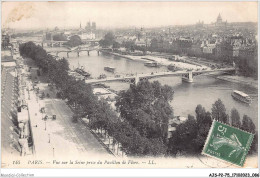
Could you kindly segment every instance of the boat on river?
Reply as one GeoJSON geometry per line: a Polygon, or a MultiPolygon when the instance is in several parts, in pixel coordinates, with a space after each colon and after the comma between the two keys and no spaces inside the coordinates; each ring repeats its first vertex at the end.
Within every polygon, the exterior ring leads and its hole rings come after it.
{"type": "Polygon", "coordinates": [[[246,94],[242,92],[237,90],[233,90],[232,94],[231,94],[233,98],[248,104],[251,104],[252,103],[252,99],[246,94]]]}
{"type": "Polygon", "coordinates": [[[110,72],[114,73],[115,72],[115,68],[111,67],[104,67],[104,70],[110,72]]]}
{"type": "Polygon", "coordinates": [[[74,71],[81,75],[85,77],[90,77],[91,75],[91,74],[87,72],[82,68],[76,68],[74,71]]]}
{"type": "Polygon", "coordinates": [[[159,63],[155,62],[148,62],[144,63],[145,66],[150,67],[160,67],[161,65],[159,63]]]}
{"type": "Polygon", "coordinates": [[[83,66],[80,67],[80,66],[78,62],[78,67],[73,71],[85,77],[86,79],[86,77],[90,77],[92,75],[90,73],[86,72],[83,66]]]}

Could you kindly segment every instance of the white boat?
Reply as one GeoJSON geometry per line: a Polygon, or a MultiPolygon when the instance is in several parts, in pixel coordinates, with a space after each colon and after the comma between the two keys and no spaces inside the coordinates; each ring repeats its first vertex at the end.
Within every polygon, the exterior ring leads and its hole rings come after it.
{"type": "Polygon", "coordinates": [[[161,65],[159,63],[155,62],[148,62],[144,63],[145,66],[152,67],[160,67],[161,65]]]}
{"type": "Polygon", "coordinates": [[[240,101],[244,102],[248,104],[251,104],[252,100],[248,95],[242,92],[237,90],[233,90],[232,94],[231,94],[233,98],[234,98],[240,101]]]}

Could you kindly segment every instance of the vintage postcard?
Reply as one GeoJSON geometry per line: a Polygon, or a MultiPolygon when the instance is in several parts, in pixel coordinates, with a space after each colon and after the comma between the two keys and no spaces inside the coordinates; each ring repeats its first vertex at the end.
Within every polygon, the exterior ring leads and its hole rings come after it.
{"type": "Polygon", "coordinates": [[[2,2],[1,41],[1,168],[258,168],[258,16],[258,2],[126,2],[78,2],[70,1],[62,2],[2,2]]]}

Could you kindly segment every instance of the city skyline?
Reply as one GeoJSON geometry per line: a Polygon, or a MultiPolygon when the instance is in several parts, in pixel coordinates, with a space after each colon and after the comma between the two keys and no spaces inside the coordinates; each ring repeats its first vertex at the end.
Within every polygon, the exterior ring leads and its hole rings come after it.
{"type": "Polygon", "coordinates": [[[2,2],[2,28],[28,29],[43,28],[53,28],[57,26],[60,28],[64,28],[79,27],[80,22],[84,28],[89,21],[96,22],[98,28],[111,28],[140,27],[144,27],[148,28],[162,26],[185,25],[190,25],[202,20],[206,25],[216,21],[218,14],[221,14],[223,21],[232,22],[257,22],[257,2],[176,2],[2,2]]]}

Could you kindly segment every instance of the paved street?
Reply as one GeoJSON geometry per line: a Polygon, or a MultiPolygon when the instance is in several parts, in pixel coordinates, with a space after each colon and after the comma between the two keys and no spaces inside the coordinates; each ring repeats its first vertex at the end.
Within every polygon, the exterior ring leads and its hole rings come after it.
{"type": "MultiPolygon", "coordinates": [[[[29,92],[30,97],[26,97],[31,99],[28,101],[32,126],[32,129],[35,147],[36,155],[37,158],[46,158],[46,160],[49,158],[62,158],[60,159],[76,158],[74,157],[85,159],[87,158],[110,157],[112,156],[107,151],[92,134],[89,129],[84,125],[79,122],[77,123],[73,123],[72,120],[73,113],[63,100],[55,98],[55,92],[50,91],[50,87],[46,83],[42,82],[41,77],[37,79],[39,79],[41,83],[37,84],[39,88],[40,93],[44,92],[45,94],[49,94],[51,98],[45,98],[42,100],[37,96],[33,90],[29,92]],[[40,108],[45,107],[45,113],[40,113],[40,108]],[[42,118],[46,115],[50,116],[45,122],[42,118]],[[51,119],[53,115],[56,115],[56,120],[51,119]]],[[[35,81],[36,73],[36,68],[32,68],[31,71],[33,81],[35,81]]],[[[28,81],[27,86],[32,90],[32,83],[28,81]]]]}
{"type": "Polygon", "coordinates": [[[82,125],[80,122],[74,123],[71,120],[73,114],[69,107],[66,105],[64,101],[57,99],[46,99],[46,112],[48,116],[56,115],[56,120],[54,121],[48,120],[47,123],[47,128],[50,127],[52,131],[52,134],[54,134],[58,135],[62,137],[68,141],[74,143],[79,152],[95,153],[100,154],[107,154],[107,152],[98,141],[92,134],[86,126],[82,125]]]}

